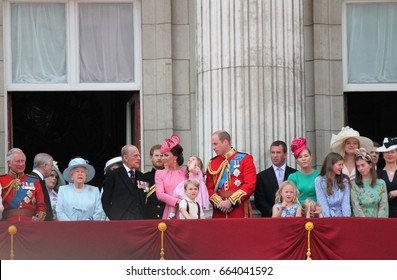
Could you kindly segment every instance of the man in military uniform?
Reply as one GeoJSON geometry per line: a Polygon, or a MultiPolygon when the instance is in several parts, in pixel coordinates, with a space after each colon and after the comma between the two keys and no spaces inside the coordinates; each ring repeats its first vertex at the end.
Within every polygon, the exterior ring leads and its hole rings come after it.
{"type": "Polygon", "coordinates": [[[160,151],[161,145],[153,145],[150,150],[150,160],[152,163],[152,170],[145,173],[144,175],[145,181],[149,182],[149,189],[146,196],[146,203],[145,207],[144,212],[145,219],[162,219],[163,213],[165,207],[165,203],[159,200],[158,199],[155,190],[155,179],[154,181],[156,171],[164,168],[164,164],[162,160],[163,156],[160,151]]]}
{"type": "Polygon", "coordinates": [[[26,165],[26,157],[22,150],[14,148],[7,152],[7,162],[10,173],[0,176],[0,182],[2,189],[2,196],[4,208],[3,219],[13,222],[18,221],[44,221],[46,214],[46,205],[44,201],[44,197],[40,182],[37,178],[24,173],[26,165]]]}
{"type": "Polygon", "coordinates": [[[239,152],[231,147],[231,138],[228,132],[221,130],[213,133],[211,140],[213,149],[217,155],[209,161],[206,173],[206,183],[211,201],[214,207],[213,214],[213,218],[247,218],[252,217],[252,211],[249,198],[255,190],[256,180],[256,169],[251,155],[239,152]]]}

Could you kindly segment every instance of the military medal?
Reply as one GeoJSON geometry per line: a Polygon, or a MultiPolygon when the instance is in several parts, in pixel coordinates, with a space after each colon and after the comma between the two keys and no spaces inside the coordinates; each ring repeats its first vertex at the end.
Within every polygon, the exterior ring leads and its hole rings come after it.
{"type": "Polygon", "coordinates": [[[234,185],[237,187],[239,187],[241,185],[241,181],[238,179],[237,179],[234,181],[234,185]]]}
{"type": "Polygon", "coordinates": [[[239,169],[235,169],[233,172],[233,174],[236,178],[237,177],[241,174],[240,173],[239,169]]]}

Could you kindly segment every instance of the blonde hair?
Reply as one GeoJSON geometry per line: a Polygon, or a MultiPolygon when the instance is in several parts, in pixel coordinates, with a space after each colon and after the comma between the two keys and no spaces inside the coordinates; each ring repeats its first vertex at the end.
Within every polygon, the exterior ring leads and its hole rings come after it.
{"type": "MultiPolygon", "coordinates": [[[[198,165],[198,166],[200,170],[202,174],[203,172],[203,161],[197,156],[193,155],[189,157],[191,157],[196,158],[198,165]]],[[[187,164],[185,176],[188,178],[189,178],[189,172],[190,174],[189,167],[187,164]]]]}
{"type": "Polygon", "coordinates": [[[184,184],[184,190],[186,190],[189,185],[192,185],[198,188],[199,190],[199,182],[196,180],[187,180],[184,184]]]}
{"type": "Polygon", "coordinates": [[[305,217],[310,218],[310,212],[314,207],[314,209],[316,212],[318,207],[320,210],[320,212],[316,214],[320,215],[317,217],[323,217],[322,214],[322,212],[321,205],[310,198],[306,198],[302,205],[302,216],[305,217]]]}
{"type": "Polygon", "coordinates": [[[280,186],[275,196],[275,201],[276,203],[280,203],[282,202],[282,198],[281,194],[283,190],[286,186],[292,186],[294,191],[294,195],[292,201],[292,203],[299,203],[298,199],[299,197],[299,191],[296,186],[294,182],[287,180],[280,185],[280,186]]]}
{"type": "Polygon", "coordinates": [[[316,206],[316,201],[315,203],[312,199],[309,198],[305,199],[305,200],[302,205],[302,212],[303,212],[302,214],[303,216],[306,215],[307,211],[311,211],[309,210],[314,206],[316,206]]]}

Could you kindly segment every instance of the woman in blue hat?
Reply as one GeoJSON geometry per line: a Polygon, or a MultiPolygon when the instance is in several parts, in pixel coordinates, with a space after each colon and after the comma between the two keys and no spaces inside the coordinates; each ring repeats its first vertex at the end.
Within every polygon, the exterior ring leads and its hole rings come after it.
{"type": "Polygon", "coordinates": [[[84,159],[80,157],[76,157],[69,162],[68,168],[65,169],[63,173],[64,179],[70,184],[66,185],[60,186],[58,194],[58,199],[56,207],[57,217],[59,221],[97,220],[103,220],[105,216],[101,202],[99,189],[94,186],[86,184],[88,182],[92,180],[95,174],[95,169],[84,159]]]}

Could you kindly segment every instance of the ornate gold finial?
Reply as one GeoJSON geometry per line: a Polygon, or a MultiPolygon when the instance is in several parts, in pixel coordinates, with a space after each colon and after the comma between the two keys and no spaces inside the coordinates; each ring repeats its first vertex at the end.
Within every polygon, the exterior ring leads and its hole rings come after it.
{"type": "Polygon", "coordinates": [[[311,231],[314,227],[313,223],[311,222],[306,222],[305,227],[305,228],[307,231],[311,231]]]}
{"type": "Polygon", "coordinates": [[[11,225],[10,227],[9,225],[8,232],[10,235],[13,235],[17,233],[17,229],[15,225],[11,225]]]}
{"type": "Polygon", "coordinates": [[[8,232],[10,235],[11,244],[10,251],[10,259],[13,260],[15,255],[14,254],[14,240],[13,238],[16,233],[17,233],[17,229],[15,225],[12,225],[8,227],[8,232]]]}
{"type": "Polygon", "coordinates": [[[158,229],[159,231],[164,232],[167,228],[167,227],[166,223],[162,222],[161,221],[158,225],[158,229]]]}
{"type": "Polygon", "coordinates": [[[310,233],[314,228],[314,224],[311,222],[306,222],[305,224],[305,228],[308,232],[308,248],[306,254],[307,257],[306,260],[312,260],[311,256],[310,241],[310,233]]]}
{"type": "Polygon", "coordinates": [[[164,245],[164,232],[166,231],[167,227],[166,223],[162,222],[161,221],[158,225],[158,229],[161,233],[161,245],[160,256],[160,260],[165,260],[164,245]]]}

